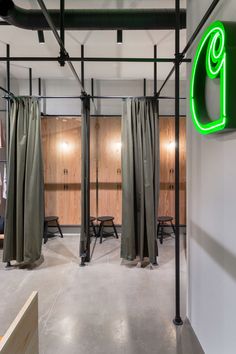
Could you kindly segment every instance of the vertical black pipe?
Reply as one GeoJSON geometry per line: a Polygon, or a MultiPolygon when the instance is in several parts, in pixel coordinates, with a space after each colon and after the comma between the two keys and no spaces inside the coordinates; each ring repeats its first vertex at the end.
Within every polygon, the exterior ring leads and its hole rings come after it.
{"type": "MultiPolygon", "coordinates": [[[[154,96],[156,96],[157,92],[157,62],[154,62],[154,96]]],[[[154,59],[157,59],[157,45],[154,45],[154,59]]]]}
{"type": "MultiPolygon", "coordinates": [[[[8,98],[7,103],[7,107],[6,124],[6,159],[8,162],[8,155],[9,137],[10,131],[9,127],[10,117],[10,101],[8,98]]],[[[7,77],[6,78],[7,80],[6,85],[8,93],[10,94],[11,89],[10,80],[10,61],[8,60],[6,64],[7,77]]],[[[7,58],[10,58],[10,46],[8,43],[6,46],[6,54],[7,58]]]]}
{"type": "Polygon", "coordinates": [[[29,68],[29,95],[32,96],[32,68],[29,68]]]}
{"type": "Polygon", "coordinates": [[[180,314],[180,241],[179,218],[179,162],[179,144],[180,140],[179,137],[180,115],[179,105],[180,87],[180,0],[175,0],[176,14],[175,42],[175,141],[176,145],[175,154],[175,292],[176,308],[176,312],[175,317],[173,321],[175,325],[182,325],[183,323],[180,314]]]}
{"type": "Polygon", "coordinates": [[[81,81],[83,88],[84,86],[84,45],[81,45],[81,81]]]}
{"type": "Polygon", "coordinates": [[[38,78],[38,95],[41,96],[41,78],[38,78]]]}
{"type": "Polygon", "coordinates": [[[90,100],[88,96],[87,95],[84,101],[86,113],[85,115],[86,123],[86,159],[85,163],[86,179],[86,192],[85,196],[86,200],[86,214],[85,227],[87,239],[86,256],[86,261],[89,262],[90,260],[90,100]]]}
{"type": "Polygon", "coordinates": [[[146,80],[144,77],[143,82],[143,95],[146,96],[146,80]]]}
{"type": "MultiPolygon", "coordinates": [[[[96,115],[95,132],[96,132],[95,137],[95,143],[96,149],[95,153],[96,157],[96,192],[96,218],[98,215],[98,205],[99,191],[99,187],[98,172],[99,174],[98,167],[98,135],[99,125],[98,118],[96,115]]],[[[94,80],[95,79],[91,78],[91,95],[94,96],[94,80]]]]}
{"type": "MultiPolygon", "coordinates": [[[[65,6],[65,2],[64,0],[60,0],[60,37],[64,47],[65,45],[65,29],[64,20],[65,6]]],[[[65,61],[63,60],[64,58],[64,54],[65,54],[63,49],[61,47],[60,52],[60,65],[63,66],[65,65],[65,61]]]]}

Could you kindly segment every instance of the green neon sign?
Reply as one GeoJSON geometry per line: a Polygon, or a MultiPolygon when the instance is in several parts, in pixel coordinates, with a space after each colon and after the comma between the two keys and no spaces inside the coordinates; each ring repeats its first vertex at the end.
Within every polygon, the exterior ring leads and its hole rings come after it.
{"type": "Polygon", "coordinates": [[[190,109],[194,125],[197,131],[202,134],[208,134],[228,129],[236,129],[236,23],[216,21],[209,26],[204,33],[197,48],[193,63],[190,86],[190,109]],[[219,99],[220,109],[220,114],[218,120],[212,120],[207,111],[205,99],[206,79],[207,77],[213,80],[220,79],[220,95],[219,99]]]}

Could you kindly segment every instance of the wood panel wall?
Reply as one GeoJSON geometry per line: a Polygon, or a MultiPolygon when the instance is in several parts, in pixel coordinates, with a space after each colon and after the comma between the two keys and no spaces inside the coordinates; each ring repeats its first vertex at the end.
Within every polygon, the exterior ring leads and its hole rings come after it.
{"type": "Polygon", "coordinates": [[[80,224],[81,216],[81,119],[77,118],[73,119],[69,118],[63,118],[52,117],[48,118],[42,118],[42,139],[44,162],[45,201],[46,215],[57,215],[61,224],[73,225],[80,224]]]}
{"type": "Polygon", "coordinates": [[[117,117],[118,118],[99,118],[98,121],[98,189],[98,215],[111,215],[115,217],[114,223],[121,224],[122,203],[121,178],[121,118],[117,117]]]}
{"type": "MultiPolygon", "coordinates": [[[[175,123],[173,117],[164,117],[160,119],[160,193],[158,211],[158,215],[167,216],[175,216],[175,144],[175,123]]],[[[180,120],[180,224],[186,224],[186,121],[185,117],[181,117],[180,120]]]]}
{"type": "MultiPolygon", "coordinates": [[[[59,215],[61,224],[76,225],[81,223],[81,118],[74,119],[53,117],[53,118],[42,118],[42,135],[44,159],[46,215],[59,215]]],[[[116,224],[121,224],[122,202],[121,179],[121,119],[117,117],[98,117],[91,119],[90,127],[91,131],[90,140],[90,177],[91,181],[90,200],[90,212],[92,216],[107,215],[114,215],[116,224]]],[[[175,211],[174,204],[174,180],[175,176],[174,165],[175,148],[174,143],[174,117],[162,117],[160,121],[160,193],[158,215],[174,215],[175,211]]],[[[186,219],[186,135],[185,118],[180,118],[180,223],[185,225],[186,219]]]]}

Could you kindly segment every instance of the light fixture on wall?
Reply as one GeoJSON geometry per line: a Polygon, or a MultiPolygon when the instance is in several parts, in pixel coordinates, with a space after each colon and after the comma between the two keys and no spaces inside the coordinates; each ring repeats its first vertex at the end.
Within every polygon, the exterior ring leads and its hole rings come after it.
{"type": "Polygon", "coordinates": [[[114,141],[116,142],[112,142],[112,147],[114,152],[120,154],[121,152],[122,144],[119,140],[118,142],[114,141]]]}
{"type": "Polygon", "coordinates": [[[166,145],[167,149],[170,150],[174,150],[176,147],[176,142],[174,141],[169,141],[166,145]]]}
{"type": "Polygon", "coordinates": [[[117,30],[117,44],[122,44],[123,42],[123,34],[122,30],[117,30]]]}
{"type": "Polygon", "coordinates": [[[38,35],[38,39],[40,44],[44,44],[45,42],[44,34],[42,30],[39,30],[37,31],[38,35]]]}

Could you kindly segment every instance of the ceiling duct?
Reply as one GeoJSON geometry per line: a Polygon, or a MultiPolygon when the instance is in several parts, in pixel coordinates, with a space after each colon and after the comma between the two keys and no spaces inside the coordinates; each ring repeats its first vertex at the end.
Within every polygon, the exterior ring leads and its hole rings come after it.
{"type": "MultiPolygon", "coordinates": [[[[175,10],[171,9],[75,9],[65,10],[65,14],[64,21],[66,30],[150,30],[169,30],[175,28],[176,18],[175,10]]],[[[0,17],[9,24],[19,27],[23,29],[44,31],[45,30],[51,30],[41,10],[29,10],[16,6],[12,0],[0,0],[0,17]]],[[[60,29],[60,10],[48,10],[49,13],[56,28],[60,29]]],[[[180,19],[180,28],[186,28],[186,10],[181,8],[180,19]]]]}

